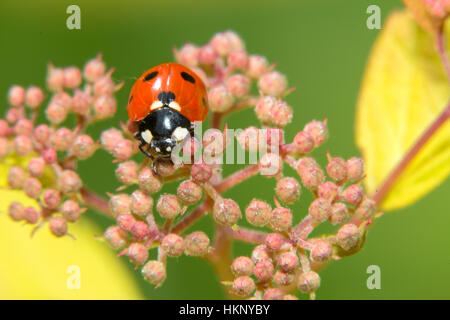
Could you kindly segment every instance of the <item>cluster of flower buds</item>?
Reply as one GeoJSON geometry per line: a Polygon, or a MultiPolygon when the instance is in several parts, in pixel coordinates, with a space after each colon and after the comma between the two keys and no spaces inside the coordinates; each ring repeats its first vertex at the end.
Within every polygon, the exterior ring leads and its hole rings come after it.
{"type": "Polygon", "coordinates": [[[176,163],[160,160],[151,166],[145,157],[134,156],[139,150],[130,124],[102,131],[99,143],[84,133],[84,128],[92,122],[110,117],[116,112],[116,103],[112,93],[120,87],[113,82],[100,56],[88,62],[83,72],[73,67],[60,69],[50,66],[47,85],[53,93],[45,112],[51,125],[35,125],[35,112],[44,99],[43,91],[33,86],[26,90],[17,86],[10,89],[9,100],[12,107],[0,124],[0,158],[12,153],[29,160],[25,167],[17,165],[10,168],[8,179],[11,188],[22,189],[29,197],[39,200],[41,212],[14,202],[9,209],[11,218],[35,224],[47,220],[53,233],[59,237],[67,233],[67,222],[76,221],[84,210],[82,201],[89,198],[76,171],[76,161],[89,159],[98,147],[110,153],[116,166],[115,174],[122,186],[109,195],[109,201],[102,206],[116,222],[104,232],[104,239],[114,248],[133,262],[148,282],[160,287],[166,277],[167,257],[194,256],[203,257],[217,264],[223,263],[220,240],[229,237],[258,244],[248,256],[237,257],[230,266],[234,279],[223,279],[234,295],[254,299],[297,299],[292,293],[295,288],[314,297],[321,280],[316,270],[325,262],[355,253],[363,244],[366,226],[376,215],[376,203],[366,195],[359,182],[364,178],[363,161],[358,158],[343,159],[329,155],[325,171],[310,154],[328,139],[327,121],[311,121],[286,144],[283,128],[291,122],[294,110],[282,99],[290,92],[286,77],[274,69],[264,56],[248,54],[241,38],[231,30],[215,34],[207,44],[199,46],[188,43],[175,51],[175,58],[195,72],[206,82],[213,128],[220,129],[220,121],[231,112],[252,107],[261,125],[249,127],[230,137],[227,130],[206,133],[199,141],[192,137],[184,147],[191,151],[203,150],[201,161],[176,163]],[[274,180],[274,203],[254,198],[243,211],[235,200],[222,197],[223,192],[258,173],[274,180]],[[245,152],[260,151],[256,162],[223,179],[221,173],[221,163],[209,162],[204,159],[226,153],[226,147],[234,137],[245,152]],[[211,216],[219,233],[213,244],[202,230],[184,232],[207,213],[211,216]],[[293,205],[301,196],[304,188],[315,196],[307,212],[295,212],[293,205]],[[321,222],[337,226],[335,235],[310,238],[311,233],[321,222]],[[164,184],[179,180],[176,194],[160,194],[164,184]],[[77,114],[77,125],[72,130],[64,126],[68,113],[77,114]],[[269,233],[239,227],[239,222],[244,217],[251,226],[270,229],[269,233]],[[282,168],[286,164],[298,173],[298,178],[285,176],[282,168]],[[156,258],[150,259],[151,249],[157,250],[156,258]],[[83,89],[78,89],[84,77],[86,81],[83,89]],[[55,183],[49,183],[52,174],[57,178],[55,183]],[[252,93],[252,84],[258,89],[252,93]],[[297,217],[303,217],[296,226],[297,217]]]}
{"type": "Polygon", "coordinates": [[[9,108],[4,119],[0,119],[0,159],[11,158],[15,164],[9,168],[7,179],[10,188],[21,190],[29,197],[37,201],[39,208],[25,207],[16,202],[10,203],[9,216],[16,221],[23,221],[40,227],[47,221],[52,233],[58,237],[68,234],[68,224],[77,221],[85,210],[81,195],[83,181],[76,171],[78,161],[89,159],[99,147],[97,141],[85,132],[86,127],[96,121],[112,117],[116,110],[116,101],[113,94],[119,87],[111,78],[112,70],[108,71],[100,55],[87,62],[83,70],[73,67],[59,68],[49,65],[47,79],[48,93],[36,86],[25,88],[15,85],[10,88],[8,95],[9,108]],[[39,109],[44,109],[48,123],[37,124],[39,109]],[[75,126],[68,126],[75,121],[75,126]],[[72,122],[70,117],[76,120],[72,122]]]}

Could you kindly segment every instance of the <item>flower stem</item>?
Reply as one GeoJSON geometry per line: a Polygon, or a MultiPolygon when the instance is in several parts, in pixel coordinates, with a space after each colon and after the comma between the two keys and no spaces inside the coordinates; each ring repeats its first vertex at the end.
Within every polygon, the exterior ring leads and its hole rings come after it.
{"type": "Polygon", "coordinates": [[[104,215],[108,217],[113,218],[111,211],[109,207],[108,201],[102,197],[85,188],[80,189],[80,193],[82,197],[85,204],[90,207],[94,209],[104,215]]]}

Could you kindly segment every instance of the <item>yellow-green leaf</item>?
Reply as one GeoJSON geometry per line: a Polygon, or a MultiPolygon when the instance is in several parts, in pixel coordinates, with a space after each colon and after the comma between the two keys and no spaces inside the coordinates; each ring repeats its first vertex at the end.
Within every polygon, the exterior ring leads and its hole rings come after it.
{"type": "MultiPolygon", "coordinates": [[[[408,11],[391,13],[373,48],[364,75],[357,108],[356,125],[356,142],[363,155],[367,176],[365,180],[366,187],[371,194],[376,191],[414,143],[446,107],[450,93],[449,86],[441,63],[436,52],[433,37],[417,25],[408,11]]],[[[409,164],[396,181],[382,203],[382,208],[387,211],[409,205],[429,192],[445,179],[450,172],[450,121],[447,121],[434,135],[409,164]]],[[[446,34],[447,44],[450,43],[450,25],[447,23],[446,34]]]]}
{"type": "Polygon", "coordinates": [[[13,222],[7,215],[8,208],[11,201],[18,201],[27,206],[37,206],[36,202],[27,197],[22,191],[6,189],[6,174],[11,164],[17,164],[17,159],[9,157],[0,162],[0,245],[1,249],[0,260],[0,299],[143,299],[137,284],[130,271],[116,256],[115,252],[105,243],[98,240],[93,236],[102,234],[102,230],[85,217],[76,223],[70,225],[69,231],[76,236],[76,240],[69,237],[57,238],[51,235],[47,225],[43,227],[30,239],[32,226],[17,222],[13,222]]]}

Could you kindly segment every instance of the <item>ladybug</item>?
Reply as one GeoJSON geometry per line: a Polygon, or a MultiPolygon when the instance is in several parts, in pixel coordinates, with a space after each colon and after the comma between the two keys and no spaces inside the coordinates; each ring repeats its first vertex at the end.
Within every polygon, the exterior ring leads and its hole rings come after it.
{"type": "Polygon", "coordinates": [[[140,141],[139,149],[150,159],[169,158],[174,147],[188,137],[193,137],[194,121],[204,121],[208,112],[208,104],[206,87],[202,80],[190,69],[178,63],[163,63],[152,68],[142,74],[135,82],[130,93],[127,108],[129,119],[137,124],[138,130],[134,137],[140,141]]]}

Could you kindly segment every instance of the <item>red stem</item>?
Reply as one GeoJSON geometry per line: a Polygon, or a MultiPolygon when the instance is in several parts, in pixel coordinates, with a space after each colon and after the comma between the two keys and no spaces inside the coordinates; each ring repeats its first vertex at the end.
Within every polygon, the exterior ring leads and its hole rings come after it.
{"type": "Polygon", "coordinates": [[[238,171],[224,179],[221,183],[219,183],[216,187],[217,192],[222,193],[243,181],[251,177],[259,172],[259,169],[258,164],[252,164],[254,165],[250,165],[239,171],[238,171]]]}
{"type": "Polygon", "coordinates": [[[96,194],[85,188],[82,188],[80,192],[84,202],[87,206],[91,207],[97,211],[111,218],[113,217],[109,207],[108,201],[100,196],[96,194]]]}

